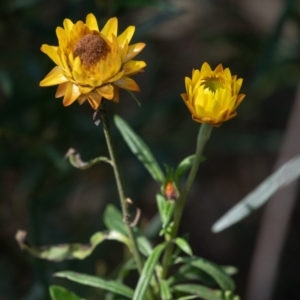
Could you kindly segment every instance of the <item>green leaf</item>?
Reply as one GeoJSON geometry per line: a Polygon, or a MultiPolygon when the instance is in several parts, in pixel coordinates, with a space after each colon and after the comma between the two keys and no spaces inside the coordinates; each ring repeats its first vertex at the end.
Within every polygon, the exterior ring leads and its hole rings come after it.
{"type": "Polygon", "coordinates": [[[235,296],[232,291],[225,291],[224,296],[224,300],[240,300],[240,297],[239,296],[235,296]]]}
{"type": "Polygon", "coordinates": [[[188,296],[184,296],[179,298],[174,299],[177,300],[187,300],[194,299],[198,298],[198,296],[192,295],[188,296]]]}
{"type": "Polygon", "coordinates": [[[216,222],[214,224],[212,227],[213,232],[217,233],[229,227],[243,219],[249,215],[253,211],[257,209],[263,205],[271,196],[281,188],[288,185],[300,176],[300,155],[293,158],[283,165],[271,175],[268,177],[255,189],[245,197],[216,222]]]}
{"type": "Polygon", "coordinates": [[[144,142],[130,127],[121,117],[115,115],[114,120],[116,125],[127,144],[131,150],[144,165],[155,181],[162,185],[165,181],[165,177],[162,171],[150,150],[148,146],[144,142]]]}
{"type": "MultiPolygon", "coordinates": [[[[191,155],[182,160],[177,167],[174,175],[175,181],[178,182],[182,175],[188,171],[191,167],[194,161],[195,155],[194,153],[193,155],[191,155]]],[[[206,161],[205,160],[205,158],[203,157],[202,156],[200,162],[206,161]]]]}
{"type": "Polygon", "coordinates": [[[152,253],[148,258],[146,261],[143,269],[136,287],[134,295],[133,300],[144,300],[145,298],[145,294],[150,283],[150,281],[153,275],[154,269],[158,261],[161,254],[165,247],[165,244],[158,244],[154,249],[152,253]]]}
{"type": "Polygon", "coordinates": [[[90,239],[90,243],[88,244],[72,243],[74,244],[66,244],[50,245],[38,247],[33,246],[28,243],[26,239],[27,232],[19,230],[15,237],[21,249],[25,249],[32,255],[41,259],[59,262],[60,261],[75,259],[83,259],[90,255],[97,246],[102,242],[106,240],[115,240],[123,243],[130,248],[130,242],[128,238],[116,231],[100,232],[96,232],[90,239]]]}
{"type": "Polygon", "coordinates": [[[182,251],[191,256],[192,255],[192,250],[190,246],[187,241],[182,238],[179,238],[179,237],[175,239],[175,242],[176,244],[182,251]]]}
{"type": "Polygon", "coordinates": [[[214,285],[216,283],[214,279],[204,271],[194,267],[188,263],[180,266],[178,270],[171,276],[168,278],[168,282],[170,286],[172,286],[180,283],[184,283],[192,281],[195,281],[200,282],[205,285],[210,286],[214,285]]]}
{"type": "Polygon", "coordinates": [[[175,201],[173,200],[166,200],[161,194],[157,194],[156,197],[158,208],[161,217],[162,223],[162,227],[165,228],[166,228],[170,221],[173,215],[174,210],[175,206],[175,201]]]}
{"type": "Polygon", "coordinates": [[[149,241],[145,236],[139,235],[137,237],[137,242],[139,250],[144,256],[148,257],[152,253],[153,249],[150,242],[149,241]]]}
{"type": "Polygon", "coordinates": [[[125,223],[123,221],[122,213],[114,206],[110,204],[109,203],[106,207],[106,208],[103,215],[103,219],[104,223],[108,229],[117,231],[126,236],[127,236],[127,232],[125,223]]]}
{"type": "Polygon", "coordinates": [[[220,295],[222,294],[220,290],[214,290],[205,286],[197,284],[180,284],[182,285],[177,285],[173,287],[173,290],[176,291],[184,292],[190,294],[196,295],[202,299],[209,300],[221,300],[224,298],[220,295]]]}
{"type": "Polygon", "coordinates": [[[76,168],[83,170],[90,168],[93,165],[101,162],[105,162],[110,164],[111,165],[112,165],[112,161],[109,158],[100,156],[93,159],[88,162],[86,162],[82,161],[80,154],[75,149],[71,148],[70,148],[67,153],[66,152],[65,158],[69,158],[69,160],[70,164],[76,168]]]}
{"type": "Polygon", "coordinates": [[[102,289],[128,298],[132,299],[134,291],[129,287],[123,284],[116,281],[109,280],[105,280],[98,277],[69,271],[64,271],[56,273],[53,275],[57,277],[65,278],[83,285],[85,285],[102,289]]]}
{"type": "Polygon", "coordinates": [[[171,292],[170,289],[166,280],[161,280],[159,281],[160,289],[160,294],[161,300],[171,300],[172,298],[171,292]]]}
{"type": "Polygon", "coordinates": [[[202,258],[198,258],[195,257],[191,258],[184,258],[180,261],[187,263],[191,264],[190,265],[202,270],[211,276],[216,282],[220,287],[221,289],[225,291],[230,290],[234,290],[235,286],[234,282],[231,277],[228,276],[222,269],[222,268],[215,264],[209,261],[202,258]]]}
{"type": "Polygon", "coordinates": [[[174,176],[176,181],[178,181],[184,173],[188,171],[191,167],[193,163],[195,156],[195,154],[194,154],[192,155],[191,155],[182,160],[177,167],[174,176]]]}
{"type": "Polygon", "coordinates": [[[230,276],[234,275],[238,273],[238,269],[236,267],[232,266],[228,265],[230,266],[220,266],[225,273],[230,276]]]}
{"type": "Polygon", "coordinates": [[[82,300],[82,299],[78,297],[78,296],[64,288],[59,286],[50,286],[49,290],[50,294],[52,300],[82,300]]]}

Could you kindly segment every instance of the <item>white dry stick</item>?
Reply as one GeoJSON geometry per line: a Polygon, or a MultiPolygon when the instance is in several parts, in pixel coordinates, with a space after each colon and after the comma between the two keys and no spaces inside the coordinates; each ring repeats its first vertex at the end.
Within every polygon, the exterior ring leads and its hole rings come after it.
{"type": "MultiPolygon", "coordinates": [[[[264,212],[256,244],[250,271],[246,296],[246,300],[271,300],[276,282],[280,258],[289,226],[289,223],[297,195],[297,181],[294,182],[277,192],[269,201],[264,212]]],[[[299,131],[300,125],[300,84],[298,84],[297,93],[295,99],[294,107],[292,108],[290,118],[288,123],[281,150],[275,168],[276,169],[290,159],[300,153],[300,135],[299,131]]]]}

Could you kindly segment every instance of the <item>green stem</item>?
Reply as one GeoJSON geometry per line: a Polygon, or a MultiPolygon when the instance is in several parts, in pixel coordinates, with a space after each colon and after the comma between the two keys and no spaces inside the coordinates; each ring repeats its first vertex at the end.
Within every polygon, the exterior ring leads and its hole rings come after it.
{"type": "Polygon", "coordinates": [[[143,260],[139,252],[137,242],[131,226],[130,227],[129,221],[130,215],[128,209],[128,204],[126,201],[124,190],[124,186],[122,180],[118,163],[116,159],[110,132],[109,123],[104,109],[100,109],[99,112],[101,121],[103,125],[103,129],[108,149],[113,168],[116,182],[120,201],[122,212],[124,222],[126,226],[127,233],[131,243],[131,251],[136,262],[139,273],[141,274],[143,267],[143,260]]]}
{"type": "Polygon", "coordinates": [[[163,257],[163,265],[162,278],[165,279],[167,275],[169,267],[171,257],[173,252],[174,244],[173,242],[177,235],[178,230],[182,215],[186,200],[188,195],[197,173],[201,159],[204,148],[206,144],[210,137],[211,132],[214,126],[206,124],[202,124],[199,130],[197,141],[197,145],[195,157],[194,161],[192,166],[186,183],[176,203],[174,215],[174,222],[169,243],[163,257]]]}

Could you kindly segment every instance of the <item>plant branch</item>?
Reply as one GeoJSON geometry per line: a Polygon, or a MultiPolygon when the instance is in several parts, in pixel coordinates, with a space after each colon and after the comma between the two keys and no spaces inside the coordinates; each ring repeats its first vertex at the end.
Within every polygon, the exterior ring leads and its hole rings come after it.
{"type": "Polygon", "coordinates": [[[197,173],[201,159],[204,148],[206,144],[210,137],[211,132],[214,126],[206,124],[202,124],[199,130],[197,141],[197,145],[195,157],[194,161],[192,166],[186,183],[176,203],[174,215],[174,222],[169,243],[166,249],[163,259],[163,265],[162,278],[165,279],[167,275],[171,258],[173,251],[174,245],[173,241],[177,235],[179,226],[186,201],[188,195],[197,173]]]}
{"type": "Polygon", "coordinates": [[[106,111],[104,109],[100,109],[99,112],[100,117],[103,127],[103,129],[108,149],[114,172],[116,182],[120,201],[122,212],[124,222],[126,226],[127,233],[131,243],[131,251],[136,262],[139,273],[141,273],[143,266],[143,260],[139,252],[137,242],[131,226],[130,225],[130,215],[128,209],[128,203],[127,203],[124,191],[124,186],[122,180],[118,163],[116,158],[111,136],[108,119],[106,115],[106,111]]]}

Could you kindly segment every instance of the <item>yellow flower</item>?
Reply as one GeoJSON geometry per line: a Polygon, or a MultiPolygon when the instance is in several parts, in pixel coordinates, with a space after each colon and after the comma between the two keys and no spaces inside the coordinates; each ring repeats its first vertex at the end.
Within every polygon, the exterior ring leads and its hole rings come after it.
{"type": "Polygon", "coordinates": [[[191,113],[193,119],[197,122],[210,124],[218,127],[224,122],[231,119],[237,114],[236,109],[245,97],[245,95],[239,93],[243,80],[231,75],[230,71],[227,67],[224,71],[222,64],[218,65],[213,71],[207,62],[202,65],[201,70],[192,70],[192,78],[186,77],[185,79],[186,93],[180,94],[191,113]]]}
{"type": "Polygon", "coordinates": [[[131,91],[139,91],[139,87],[135,81],[129,77],[141,71],[147,64],[143,61],[131,60],[145,47],[144,43],[129,44],[133,35],[135,30],[135,26],[130,26],[121,34],[117,37],[118,21],[116,17],[109,19],[101,31],[99,30],[96,18],[93,14],[88,14],[86,18],[86,23],[79,21],[74,24],[70,19],[65,19],[63,23],[64,28],[57,27],[56,32],[59,46],[42,45],[41,50],[51,58],[57,66],[40,82],[40,86],[46,86],[59,85],[55,97],[63,97],[63,105],[67,106],[71,104],[77,99],[80,105],[87,100],[94,110],[98,108],[103,98],[117,102],[119,101],[119,87],[131,91]]]}

